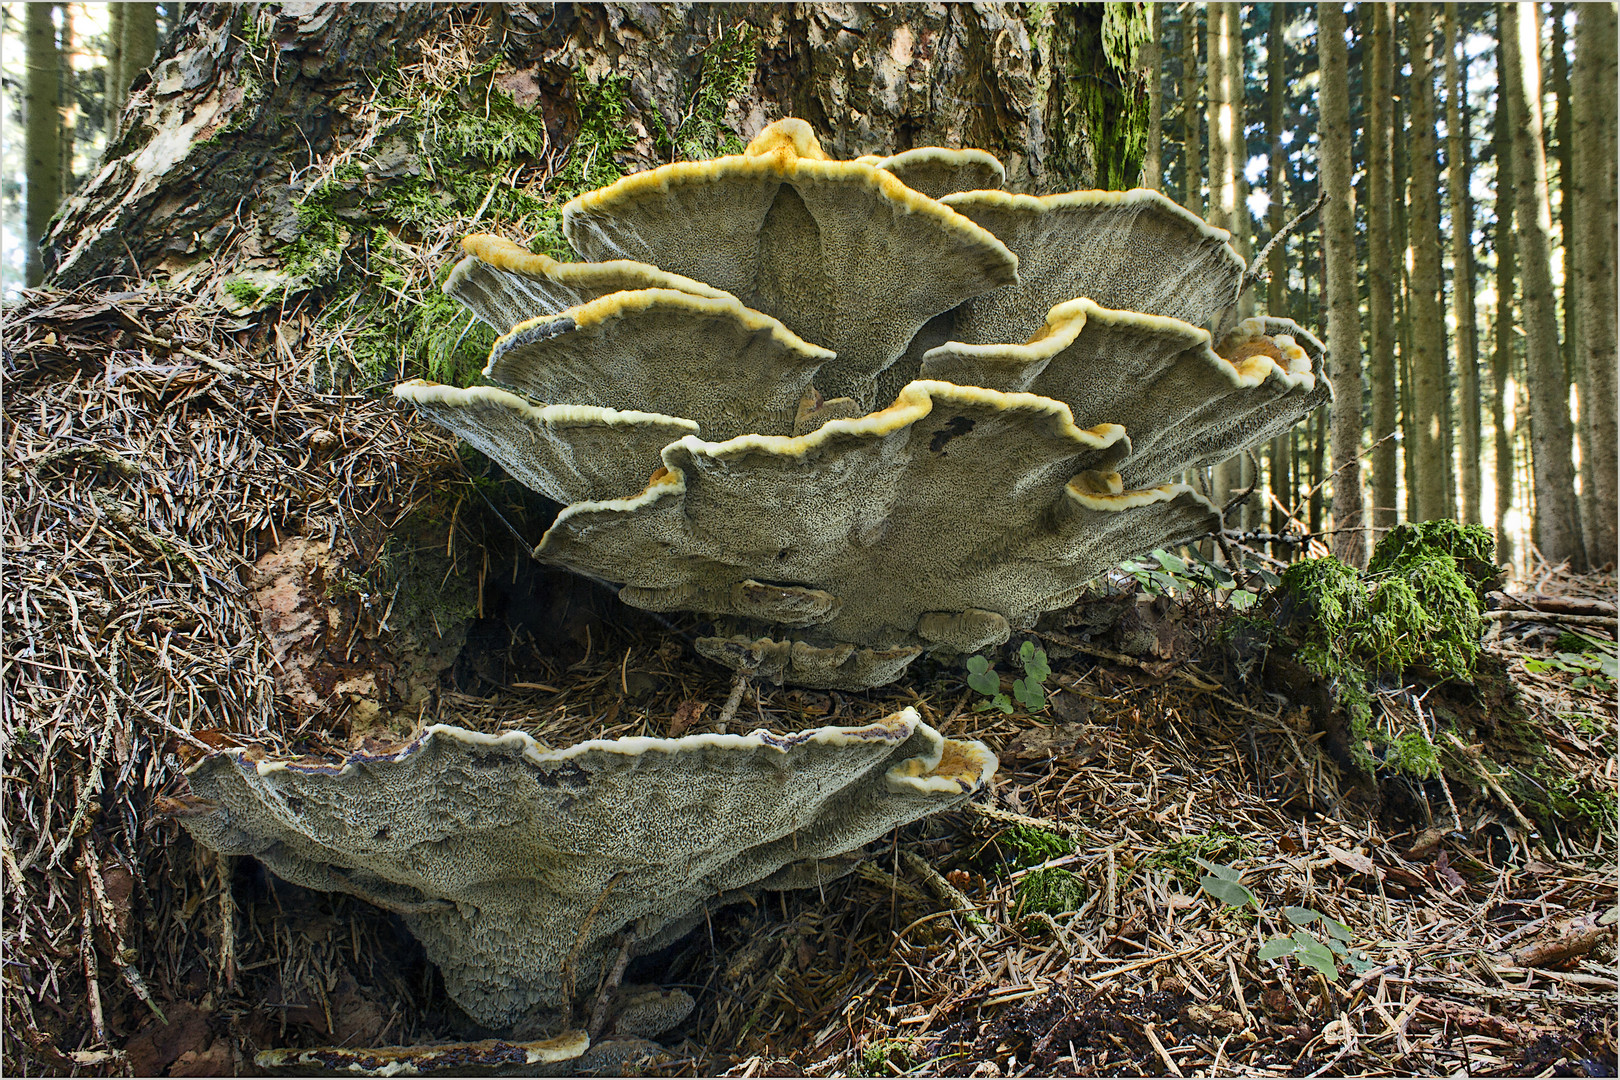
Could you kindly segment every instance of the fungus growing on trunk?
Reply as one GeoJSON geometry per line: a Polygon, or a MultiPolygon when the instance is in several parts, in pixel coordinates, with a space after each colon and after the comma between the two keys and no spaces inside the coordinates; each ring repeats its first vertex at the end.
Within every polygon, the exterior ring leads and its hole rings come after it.
{"type": "Polygon", "coordinates": [[[653,951],[700,923],[709,905],[743,897],[748,890],[813,886],[846,868],[837,859],[901,825],[964,800],[988,781],[998,763],[983,744],[946,739],[908,709],[861,728],[828,727],[781,736],[766,732],[589,741],[560,751],[547,750],[521,731],[492,736],[438,724],[393,753],[357,754],[337,763],[268,760],[257,750],[234,748],[204,756],[187,773],[196,810],[179,820],[203,845],[222,853],[254,856],[279,877],[306,887],[349,893],[400,915],[442,973],[448,994],[476,1020],[493,1028],[530,1024],[589,990],[629,937],[633,953],[653,951]]]}
{"type": "Polygon", "coordinates": [[[1235,319],[1246,268],[1223,232],[1150,190],[1032,196],[1002,192],[1000,163],[981,151],[923,147],[885,158],[829,161],[802,120],[768,126],[742,155],[663,166],[574,199],[564,209],[564,234],[586,261],[563,265],[490,237],[472,237],[447,289],[503,332],[484,375],[534,398],[537,406],[487,388],[451,392],[409,382],[397,392],[566,507],[535,550],[539,557],[622,585],[624,602],[653,611],[692,610],[717,617],[716,635],[698,640],[698,651],[736,669],[799,685],[856,690],[893,680],[923,651],[949,655],[992,646],[1073,597],[1082,584],[1133,555],[1190,541],[1220,526],[1216,507],[1173,478],[1277,435],[1328,398],[1321,343],[1286,319],[1235,319]]]}

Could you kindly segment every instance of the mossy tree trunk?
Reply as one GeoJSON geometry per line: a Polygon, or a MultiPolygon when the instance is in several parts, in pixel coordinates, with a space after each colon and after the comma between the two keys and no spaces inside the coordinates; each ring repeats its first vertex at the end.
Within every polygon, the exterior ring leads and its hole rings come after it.
{"type": "Polygon", "coordinates": [[[249,5],[206,5],[164,48],[149,78],[132,86],[121,134],[49,239],[48,269],[64,287],[118,279],[156,280],[240,310],[287,304],[308,291],[339,295],[363,327],[369,296],[388,267],[378,252],[416,245],[435,228],[500,227],[548,249],[558,246],[557,208],[576,191],[667,160],[734,152],[769,121],[792,114],[810,121],[833,156],[894,152],[918,145],[978,145],[1003,159],[1015,190],[1040,192],[1135,183],[1144,145],[1146,98],[1133,50],[1142,37],[1134,5],[413,5],[249,5]]]}

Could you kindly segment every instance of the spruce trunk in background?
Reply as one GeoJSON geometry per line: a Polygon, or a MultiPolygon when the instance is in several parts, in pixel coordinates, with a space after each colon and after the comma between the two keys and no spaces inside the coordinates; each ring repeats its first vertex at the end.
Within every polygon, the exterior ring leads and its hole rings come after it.
{"type": "Polygon", "coordinates": [[[1372,520],[1375,540],[1398,522],[1397,444],[1393,436],[1397,424],[1393,266],[1394,255],[1391,242],[1394,133],[1392,99],[1394,4],[1382,2],[1367,5],[1373,27],[1362,82],[1367,102],[1368,205],[1366,212],[1368,235],[1367,267],[1371,405],[1372,520]]]}
{"type": "Polygon", "coordinates": [[[1461,476],[1461,520],[1467,523],[1480,523],[1482,489],[1480,401],[1476,317],[1474,297],[1471,195],[1469,191],[1470,163],[1466,73],[1458,57],[1462,44],[1456,5],[1447,4],[1444,17],[1446,57],[1448,150],[1448,186],[1452,214],[1453,303],[1457,388],[1460,408],[1457,413],[1461,476]]]}
{"type": "Polygon", "coordinates": [[[1502,74],[1510,112],[1518,247],[1521,258],[1521,284],[1532,429],[1531,438],[1537,529],[1541,556],[1552,566],[1565,562],[1578,573],[1586,568],[1575,493],[1571,449],[1571,424],[1551,272],[1551,216],[1543,141],[1538,4],[1500,5],[1506,61],[1502,74]]]}
{"type": "MultiPolygon", "coordinates": [[[[1239,247],[1237,212],[1238,188],[1237,175],[1239,147],[1238,89],[1233,84],[1233,39],[1241,30],[1231,24],[1238,17],[1235,3],[1212,3],[1206,9],[1206,57],[1209,147],[1209,201],[1207,218],[1210,223],[1234,233],[1233,246],[1239,247]]],[[[1243,467],[1242,458],[1232,458],[1213,467],[1212,499],[1223,508],[1242,489],[1243,467]]],[[[1244,509],[1239,509],[1235,523],[1240,528],[1247,528],[1244,509]]]]}
{"type": "Polygon", "coordinates": [[[157,37],[157,4],[150,2],[130,2],[122,5],[125,9],[122,25],[122,36],[120,52],[120,105],[127,100],[129,91],[136,78],[152,64],[155,56],[157,37]]]}
{"type": "Polygon", "coordinates": [[[1204,140],[1201,128],[1202,110],[1199,106],[1199,91],[1202,81],[1199,76],[1197,14],[1202,6],[1189,2],[1181,5],[1181,18],[1183,74],[1181,87],[1183,132],[1183,206],[1201,217],[1205,213],[1202,189],[1204,140]]]}
{"type": "Polygon", "coordinates": [[[1342,561],[1357,568],[1365,565],[1366,555],[1360,463],[1362,425],[1361,340],[1356,249],[1354,192],[1351,183],[1351,142],[1346,25],[1343,4],[1336,1],[1318,5],[1321,70],[1321,176],[1326,199],[1323,214],[1324,263],[1328,306],[1327,345],[1335,399],[1332,408],[1332,481],[1333,553],[1342,561]]]}
{"type": "MultiPolygon", "coordinates": [[[[1497,165],[1495,200],[1496,310],[1493,361],[1492,416],[1495,435],[1495,459],[1497,560],[1511,563],[1515,555],[1513,540],[1505,521],[1512,507],[1515,486],[1513,440],[1507,421],[1516,412],[1509,390],[1512,372],[1513,338],[1516,322],[1514,304],[1516,247],[1514,237],[1514,194],[1511,136],[1504,89],[1499,82],[1494,122],[1495,154],[1497,165]]],[[[1498,39],[1498,70],[1506,70],[1505,53],[1498,39]]]]}
{"type": "Polygon", "coordinates": [[[1591,528],[1586,540],[1586,554],[1592,566],[1615,565],[1620,559],[1617,542],[1617,385],[1616,237],[1617,223],[1616,139],[1617,21],[1615,6],[1610,3],[1579,4],[1577,16],[1575,70],[1571,89],[1574,198],[1575,231],[1576,373],[1580,383],[1581,428],[1583,435],[1583,498],[1591,528]]]}
{"type": "MultiPolygon", "coordinates": [[[[1273,7],[1270,12],[1267,46],[1267,101],[1268,187],[1272,195],[1268,211],[1268,230],[1274,238],[1286,225],[1287,193],[1290,189],[1286,152],[1282,140],[1287,93],[1284,58],[1284,8],[1273,7]]],[[[1288,528],[1287,514],[1297,497],[1292,488],[1291,431],[1275,436],[1269,447],[1270,523],[1272,533],[1280,535],[1288,528]]],[[[1269,255],[1267,301],[1268,312],[1282,313],[1287,310],[1288,282],[1286,242],[1274,245],[1269,255]]],[[[1286,545],[1274,542],[1270,550],[1274,557],[1286,560],[1291,554],[1286,545]]]]}
{"type": "Polygon", "coordinates": [[[104,79],[106,126],[109,144],[116,134],[118,118],[122,111],[127,83],[123,76],[122,50],[123,46],[123,27],[125,11],[129,4],[122,2],[111,2],[107,4],[108,22],[106,65],[104,79]]]}
{"type": "Polygon", "coordinates": [[[60,90],[62,61],[57,42],[53,3],[31,3],[26,6],[26,60],[25,113],[27,213],[27,246],[26,283],[30,288],[41,284],[45,276],[40,244],[63,195],[61,148],[60,90]]]}
{"type": "Polygon", "coordinates": [[[1150,2],[1145,5],[1147,22],[1147,37],[1142,53],[1142,66],[1148,94],[1148,113],[1146,145],[1142,168],[1141,187],[1162,190],[1162,101],[1161,41],[1162,33],[1161,4],[1150,2]]]}
{"type": "Polygon", "coordinates": [[[1415,520],[1429,520],[1449,517],[1445,460],[1445,326],[1441,296],[1441,254],[1444,242],[1440,232],[1434,68],[1435,47],[1434,4],[1414,4],[1408,10],[1411,65],[1410,244],[1412,262],[1409,309],[1413,414],[1407,434],[1416,485],[1415,520]]]}

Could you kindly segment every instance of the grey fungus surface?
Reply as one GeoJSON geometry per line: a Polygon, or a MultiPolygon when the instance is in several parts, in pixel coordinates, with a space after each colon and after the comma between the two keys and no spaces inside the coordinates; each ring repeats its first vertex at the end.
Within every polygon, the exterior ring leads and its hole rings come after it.
{"type": "Polygon", "coordinates": [[[779,882],[813,883],[839,873],[838,857],[922,816],[956,804],[987,784],[998,763],[983,744],[947,740],[908,709],[866,726],[796,732],[596,740],[552,752],[521,732],[488,735],[437,724],[395,752],[354,755],[340,762],[273,761],[240,747],[211,753],[188,770],[191,793],[212,808],[180,819],[201,844],[222,853],[254,856],[279,877],[307,887],[350,893],[399,913],[442,973],[448,994],[479,1023],[502,1029],[568,1003],[572,989],[593,986],[628,929],[639,952],[660,948],[697,924],[710,904],[779,882]]]}
{"type": "Polygon", "coordinates": [[[669,165],[621,179],[609,187],[577,197],[564,207],[564,233],[576,250],[589,260],[628,258],[648,262],[728,291],[750,307],[779,319],[800,336],[833,350],[838,357],[825,367],[818,384],[829,397],[851,396],[868,408],[874,406],[876,377],[898,359],[925,322],[971,297],[1017,281],[1017,260],[994,235],[937,201],[907,187],[892,174],[865,163],[828,161],[803,121],[781,121],[762,132],[743,155],[669,165]]]}
{"type": "Polygon", "coordinates": [[[1001,191],[1002,166],[982,150],[925,147],[850,161],[830,161],[803,120],[772,123],[740,155],[663,166],[578,197],[564,207],[565,236],[586,262],[561,264],[492,237],[473,237],[448,289],[487,318],[507,319],[485,374],[537,403],[488,391],[399,393],[566,506],[535,550],[539,557],[620,585],[623,602],[652,611],[695,611],[716,620],[698,652],[735,669],[796,686],[858,690],[893,680],[924,652],[946,657],[996,646],[1127,557],[1192,540],[1220,526],[1216,507],[1174,479],[1283,432],[1330,397],[1320,342],[1286,319],[1236,320],[1246,269],[1225,233],[1152,191],[1085,191],[1037,197],[1001,191]]]}

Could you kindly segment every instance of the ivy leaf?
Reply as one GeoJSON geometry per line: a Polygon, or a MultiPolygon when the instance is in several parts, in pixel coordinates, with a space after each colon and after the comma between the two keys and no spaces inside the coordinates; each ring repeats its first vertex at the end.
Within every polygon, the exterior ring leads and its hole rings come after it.
{"type": "Polygon", "coordinates": [[[999,693],[1000,683],[999,677],[993,672],[983,672],[969,675],[967,679],[968,685],[975,691],[988,697],[994,697],[999,693]]]}
{"type": "Polygon", "coordinates": [[[1027,676],[1038,685],[1045,682],[1051,676],[1051,671],[1048,661],[1047,655],[1043,649],[1034,649],[1031,656],[1024,658],[1024,665],[1027,676]]]}

